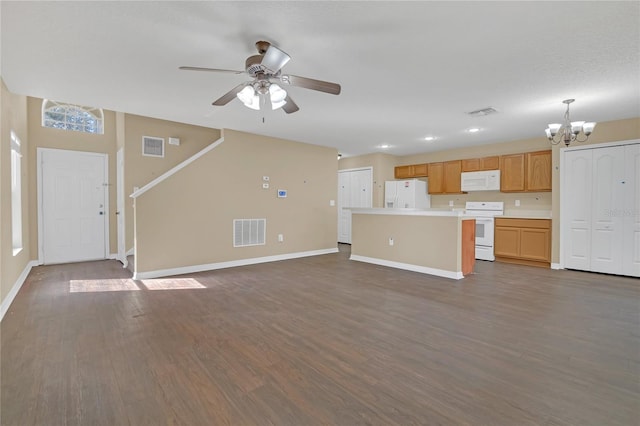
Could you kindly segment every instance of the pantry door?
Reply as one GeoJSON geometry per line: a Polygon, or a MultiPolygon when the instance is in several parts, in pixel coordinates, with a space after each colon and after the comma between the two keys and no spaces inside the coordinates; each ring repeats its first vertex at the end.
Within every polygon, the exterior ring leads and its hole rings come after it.
{"type": "Polygon", "coordinates": [[[39,201],[40,231],[39,236],[41,260],[46,264],[74,262],[108,258],[108,158],[107,154],[40,148],[38,152],[38,163],[40,170],[39,201]]]}

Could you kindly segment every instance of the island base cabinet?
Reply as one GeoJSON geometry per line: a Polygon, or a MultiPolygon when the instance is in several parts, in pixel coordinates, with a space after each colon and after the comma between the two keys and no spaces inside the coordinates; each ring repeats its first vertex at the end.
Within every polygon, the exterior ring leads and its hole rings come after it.
{"type": "Polygon", "coordinates": [[[547,219],[522,219],[496,218],[494,237],[494,250],[497,262],[498,261],[544,267],[550,267],[551,249],[551,221],[547,219]]]}

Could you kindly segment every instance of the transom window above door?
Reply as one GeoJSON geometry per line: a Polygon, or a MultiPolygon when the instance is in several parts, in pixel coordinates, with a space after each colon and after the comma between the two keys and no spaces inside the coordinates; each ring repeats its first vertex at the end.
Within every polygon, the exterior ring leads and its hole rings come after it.
{"type": "Polygon", "coordinates": [[[63,103],[45,99],[42,105],[42,126],[52,128],[90,133],[95,134],[103,134],[104,130],[103,126],[104,114],[102,109],[63,103]]]}

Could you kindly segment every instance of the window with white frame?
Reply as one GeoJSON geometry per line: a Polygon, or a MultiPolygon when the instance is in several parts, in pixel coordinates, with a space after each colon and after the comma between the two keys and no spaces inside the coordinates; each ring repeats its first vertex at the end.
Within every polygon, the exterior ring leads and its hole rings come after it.
{"type": "Polygon", "coordinates": [[[63,103],[45,99],[42,105],[42,126],[52,128],[90,133],[95,134],[104,134],[103,126],[104,114],[102,109],[63,103]]]}
{"type": "Polygon", "coordinates": [[[23,248],[22,229],[22,193],[21,170],[21,143],[14,131],[11,131],[11,198],[12,220],[12,234],[13,256],[17,255],[23,248]]]}

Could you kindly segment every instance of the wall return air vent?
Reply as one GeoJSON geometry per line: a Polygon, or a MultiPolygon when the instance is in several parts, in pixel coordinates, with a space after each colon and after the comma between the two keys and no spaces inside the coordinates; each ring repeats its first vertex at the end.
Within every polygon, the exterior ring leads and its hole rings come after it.
{"type": "Polygon", "coordinates": [[[142,152],[143,156],[160,157],[164,157],[164,138],[152,137],[147,136],[143,136],[142,141],[142,152]]]}
{"type": "Polygon", "coordinates": [[[233,219],[233,233],[234,247],[241,247],[261,245],[265,245],[266,225],[266,219],[233,219]]]}

